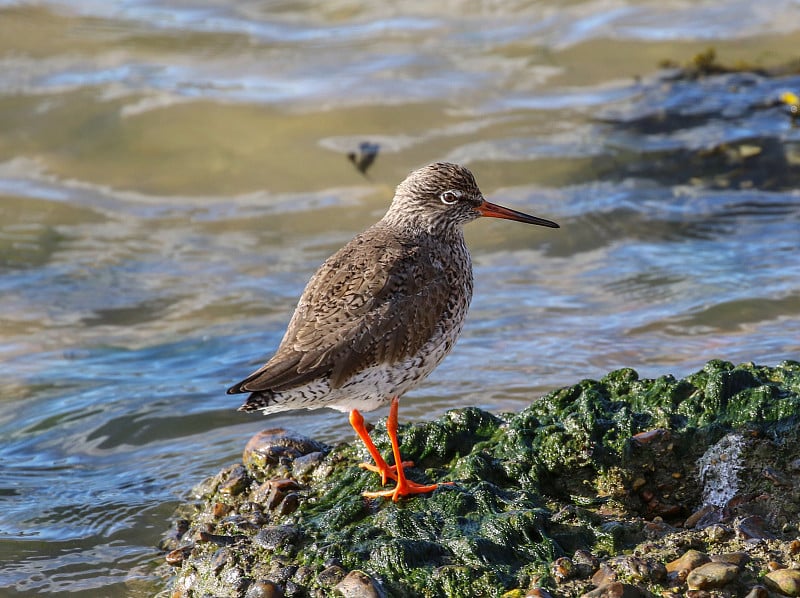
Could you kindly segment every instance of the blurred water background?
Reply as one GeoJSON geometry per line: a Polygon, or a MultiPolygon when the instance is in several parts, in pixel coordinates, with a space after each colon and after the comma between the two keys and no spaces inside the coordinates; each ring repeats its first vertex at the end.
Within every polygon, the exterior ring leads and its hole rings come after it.
{"type": "Polygon", "coordinates": [[[287,426],[330,443],[352,440],[346,416],[324,411],[263,417],[236,413],[240,397],[225,396],[225,388],[260,364],[278,344],[298,295],[323,258],[382,215],[398,182],[412,169],[435,160],[457,161],[472,168],[487,198],[561,223],[558,231],[484,220],[467,227],[476,269],[476,294],[463,339],[425,385],[404,398],[401,419],[424,419],[467,404],[495,411],[518,410],[546,391],[621,367],[634,367],[643,376],[690,373],[712,358],[773,364],[800,356],[800,199],[797,192],[800,135],[776,97],[800,86],[796,74],[724,73],[695,80],[674,79],[657,65],[665,58],[683,62],[712,45],[721,61],[769,67],[795,61],[800,43],[800,5],[795,1],[584,0],[403,2],[333,1],[89,0],[0,2],[0,595],[149,596],[159,589],[157,544],[175,506],[195,483],[237,459],[248,437],[266,426],[287,426]],[[381,146],[379,156],[364,178],[345,157],[366,139],[381,146]]]}

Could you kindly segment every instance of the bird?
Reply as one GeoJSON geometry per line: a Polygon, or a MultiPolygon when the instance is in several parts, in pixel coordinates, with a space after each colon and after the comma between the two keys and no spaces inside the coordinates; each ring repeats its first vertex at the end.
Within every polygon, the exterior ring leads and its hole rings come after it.
{"type": "Polygon", "coordinates": [[[401,459],[398,438],[399,398],[424,380],[448,354],[461,333],[473,292],[472,262],[463,233],[464,225],[481,217],[499,218],[559,229],[559,224],[486,201],[469,169],[457,164],[437,162],[413,171],[397,187],[389,209],[379,221],[356,236],[324,262],[306,285],[275,354],[261,367],[227,390],[228,394],[251,393],[238,410],[268,414],[290,410],[328,408],[349,413],[349,422],[375,462],[359,465],[380,474],[383,487],[390,479],[396,483],[393,489],[362,493],[369,498],[386,497],[396,502],[402,497],[433,492],[438,484],[420,484],[408,479],[403,468],[414,465],[401,459]],[[386,425],[395,465],[388,465],[371,440],[362,413],[387,405],[391,405],[386,425]]]}

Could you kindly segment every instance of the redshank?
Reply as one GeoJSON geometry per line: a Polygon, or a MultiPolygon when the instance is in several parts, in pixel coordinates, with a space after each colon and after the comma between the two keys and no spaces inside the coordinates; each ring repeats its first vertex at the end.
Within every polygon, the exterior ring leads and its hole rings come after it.
{"type": "Polygon", "coordinates": [[[226,392],[251,394],[238,410],[271,413],[296,409],[330,408],[350,412],[350,423],[376,463],[360,465],[380,474],[383,486],[389,478],[397,482],[392,490],[363,493],[369,497],[398,497],[433,491],[438,484],[421,485],[407,479],[400,453],[397,434],[399,397],[425,379],[446,356],[461,333],[473,290],[472,262],[463,235],[463,225],[482,216],[506,219],[558,229],[555,222],[518,212],[486,201],[468,168],[448,163],[435,163],[412,172],[397,188],[394,198],[385,216],[326,260],[307,284],[276,353],[267,363],[226,392]],[[360,412],[374,409],[391,402],[387,424],[395,465],[388,465],[371,440],[360,412]]]}

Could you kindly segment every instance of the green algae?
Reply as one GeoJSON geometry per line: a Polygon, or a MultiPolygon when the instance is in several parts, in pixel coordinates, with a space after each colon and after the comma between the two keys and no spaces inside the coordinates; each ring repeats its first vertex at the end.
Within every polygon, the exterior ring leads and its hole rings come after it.
{"type": "MultiPolygon", "coordinates": [[[[402,453],[415,462],[408,475],[419,482],[451,481],[431,494],[402,500],[363,499],[361,492],[378,487],[378,477],[355,466],[367,455],[357,446],[344,443],[317,455],[316,465],[293,477],[293,459],[231,467],[197,489],[202,503],[186,506],[181,513],[197,529],[234,538],[221,554],[220,540],[198,541],[178,572],[175,595],[242,595],[249,582],[268,579],[282,586],[287,596],[328,595],[333,590],[319,574],[333,563],[347,570],[365,570],[388,596],[497,596],[514,589],[556,584],[548,566],[556,559],[582,549],[605,557],[630,548],[648,537],[647,521],[681,522],[702,505],[696,459],[727,433],[737,429],[763,441],[749,450],[760,468],[763,459],[774,459],[776,467],[786,466],[796,455],[800,429],[800,363],[787,361],[774,368],[714,361],[682,381],[669,376],[642,380],[631,368],[611,372],[600,380],[586,380],[538,398],[518,414],[493,415],[475,408],[456,409],[435,421],[401,427],[402,453]],[[297,509],[286,513],[253,500],[258,487],[265,479],[295,477],[300,486],[297,509]],[[222,502],[232,508],[225,518],[212,515],[213,504],[222,502]]],[[[781,508],[773,523],[785,526],[798,511],[797,492],[774,493],[770,480],[756,472],[744,479],[742,492],[773,493],[774,502],[764,501],[764,510],[781,508]]],[[[389,453],[384,428],[379,426],[372,434],[381,452],[389,453]]]]}

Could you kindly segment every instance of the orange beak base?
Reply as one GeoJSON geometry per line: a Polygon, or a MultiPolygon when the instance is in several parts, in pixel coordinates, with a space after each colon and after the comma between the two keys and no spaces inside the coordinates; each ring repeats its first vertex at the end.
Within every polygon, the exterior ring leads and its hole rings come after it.
{"type": "Polygon", "coordinates": [[[560,228],[558,224],[552,221],[522,213],[484,200],[484,201],[477,209],[481,216],[506,219],[553,228],[560,228]]]}

